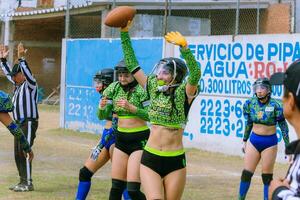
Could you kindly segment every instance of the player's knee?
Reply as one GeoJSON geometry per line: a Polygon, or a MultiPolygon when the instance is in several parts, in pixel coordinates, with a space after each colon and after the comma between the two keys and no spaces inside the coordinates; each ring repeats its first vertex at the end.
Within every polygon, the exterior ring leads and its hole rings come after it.
{"type": "Polygon", "coordinates": [[[242,172],[241,179],[241,181],[248,182],[250,182],[252,178],[253,174],[254,173],[244,169],[242,172]]]}
{"type": "Polygon", "coordinates": [[[84,166],[84,167],[80,169],[79,174],[79,181],[80,181],[84,182],[91,181],[91,177],[93,176],[93,172],[92,172],[87,168],[84,166]]]}
{"type": "Polygon", "coordinates": [[[262,176],[262,180],[264,185],[269,185],[273,178],[273,174],[267,174],[264,173],[260,176],[262,176]]]}

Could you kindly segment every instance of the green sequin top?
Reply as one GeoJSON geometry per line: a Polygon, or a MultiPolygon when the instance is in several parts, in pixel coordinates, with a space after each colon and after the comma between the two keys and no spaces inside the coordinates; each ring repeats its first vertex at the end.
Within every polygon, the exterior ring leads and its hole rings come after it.
{"type": "MultiPolygon", "coordinates": [[[[157,92],[157,80],[155,76],[149,76],[147,82],[147,90],[150,96],[149,117],[151,124],[156,124],[168,127],[177,128],[184,128],[187,122],[187,116],[190,106],[188,103],[186,93],[186,83],[183,83],[175,89],[174,97],[169,96],[161,92],[157,92]],[[174,98],[175,105],[176,106],[172,105],[171,98],[174,98]]],[[[189,70],[189,75],[187,81],[191,85],[197,86],[201,76],[201,72],[200,68],[197,63],[194,56],[191,51],[187,48],[181,48],[180,51],[186,63],[189,70]]],[[[135,55],[128,32],[121,32],[121,40],[125,62],[127,67],[130,72],[134,72],[139,66],[138,62],[135,55]]]]}
{"type": "Polygon", "coordinates": [[[107,87],[103,92],[103,96],[108,98],[108,99],[112,100],[112,104],[108,104],[103,108],[99,109],[98,116],[101,119],[105,119],[113,110],[118,116],[118,118],[126,117],[131,118],[138,117],[146,121],[148,121],[148,113],[147,109],[149,100],[147,95],[140,85],[137,85],[129,91],[124,91],[119,82],[117,81],[118,82],[114,82],[107,87]],[[128,102],[133,105],[137,107],[137,111],[136,113],[132,113],[125,109],[116,105],[116,102],[122,99],[127,99],[128,102]]]}
{"type": "Polygon", "coordinates": [[[150,95],[150,99],[151,103],[149,107],[149,113],[150,123],[175,128],[184,128],[187,121],[187,114],[190,106],[188,104],[185,89],[186,83],[181,84],[180,86],[175,89],[174,98],[175,107],[172,106],[171,95],[168,95],[162,92],[158,92],[157,89],[158,86],[156,77],[153,75],[148,76],[147,89],[150,95]]]}
{"type": "Polygon", "coordinates": [[[249,137],[252,130],[253,124],[253,123],[266,125],[269,126],[273,126],[277,124],[280,127],[285,145],[289,145],[289,137],[288,133],[289,131],[288,126],[283,114],[283,108],[281,103],[276,100],[272,98],[268,99],[270,100],[264,104],[260,102],[257,98],[258,97],[253,97],[245,101],[243,108],[243,113],[245,118],[246,124],[243,140],[246,141],[249,137]]]}

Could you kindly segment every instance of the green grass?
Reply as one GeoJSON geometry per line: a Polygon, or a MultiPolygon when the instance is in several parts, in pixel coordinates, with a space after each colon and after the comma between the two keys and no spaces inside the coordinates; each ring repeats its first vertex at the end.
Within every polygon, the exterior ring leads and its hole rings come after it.
{"type": "MultiPolygon", "coordinates": [[[[33,148],[35,155],[33,163],[33,176],[35,191],[27,193],[17,193],[7,190],[9,186],[16,183],[18,179],[13,153],[13,138],[3,126],[0,127],[0,171],[2,172],[0,176],[0,200],[63,200],[70,200],[74,199],[77,188],[79,171],[89,154],[91,148],[97,143],[99,136],[87,133],[80,133],[73,131],[58,128],[58,123],[51,124],[48,120],[59,120],[58,113],[58,107],[40,105],[40,125],[37,137],[33,148]]],[[[236,200],[237,196],[241,172],[243,168],[243,158],[236,156],[231,156],[194,149],[187,149],[187,172],[188,170],[187,182],[182,200],[236,200]]],[[[110,177],[110,163],[108,163],[93,176],[91,190],[87,199],[90,200],[107,200],[111,184],[110,177]]],[[[263,193],[263,185],[261,179],[261,166],[259,165],[253,177],[247,200],[262,199],[263,193]]],[[[274,177],[283,177],[287,169],[287,164],[280,164],[276,163],[274,177]]]]}
{"type": "MultiPolygon", "coordinates": [[[[45,200],[65,200],[70,199],[70,200],[75,198],[75,192],[77,188],[78,181],[77,177],[60,176],[60,177],[54,174],[42,174],[38,173],[35,177],[35,192],[18,193],[8,190],[6,184],[0,184],[1,189],[0,192],[0,199],[15,199],[45,200]]],[[[88,199],[107,199],[107,196],[110,183],[110,180],[100,180],[94,179],[90,194],[89,193],[88,199]]],[[[9,179],[9,181],[13,181],[13,179],[9,179]]]]}

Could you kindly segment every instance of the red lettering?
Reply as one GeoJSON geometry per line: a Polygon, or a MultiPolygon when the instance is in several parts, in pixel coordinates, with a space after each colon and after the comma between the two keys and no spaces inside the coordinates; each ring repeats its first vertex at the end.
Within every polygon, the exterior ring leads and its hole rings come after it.
{"type": "Polygon", "coordinates": [[[254,78],[256,79],[260,77],[264,77],[265,66],[264,62],[255,61],[254,64],[254,78]]]}
{"type": "Polygon", "coordinates": [[[266,77],[268,77],[269,78],[272,74],[276,72],[276,67],[275,63],[271,62],[268,62],[266,66],[266,77]]]}

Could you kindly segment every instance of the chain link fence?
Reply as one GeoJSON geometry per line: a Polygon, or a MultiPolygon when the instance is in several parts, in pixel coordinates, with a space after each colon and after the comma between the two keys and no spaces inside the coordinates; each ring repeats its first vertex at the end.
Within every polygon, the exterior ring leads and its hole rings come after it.
{"type": "MultiPolygon", "coordinates": [[[[224,0],[223,8],[215,8],[212,6],[205,6],[205,3],[199,0],[195,7],[190,6],[186,9],[181,8],[170,0],[166,0],[164,4],[160,4],[154,9],[147,9],[147,6],[139,5],[132,30],[133,37],[162,37],[166,32],[173,31],[178,31],[187,36],[210,35],[224,35],[247,34],[274,33],[281,33],[279,32],[269,27],[271,23],[278,23],[271,20],[275,20],[288,17],[282,26],[286,26],[281,29],[282,33],[291,33],[295,31],[294,25],[296,4],[294,0],[286,0],[273,6],[271,1],[253,0],[251,6],[245,7],[242,0],[232,1],[231,6],[226,6],[227,3],[224,0]],[[274,12],[278,16],[273,16],[274,12]]],[[[103,37],[101,34],[101,24],[102,20],[100,11],[83,14],[70,14],[68,23],[69,33],[68,37],[73,38],[92,38],[103,37]]],[[[105,37],[120,37],[117,30],[106,27],[108,33],[105,37]]],[[[124,5],[123,1],[114,0],[108,8],[108,11],[117,6],[124,5]]],[[[69,0],[71,6],[77,3],[82,3],[84,0],[69,0]]]]}
{"type": "Polygon", "coordinates": [[[72,15],[70,16],[69,33],[69,37],[72,38],[97,38],[101,37],[101,20],[100,15],[101,17],[101,12],[94,12],[96,13],[92,13],[77,15],[72,15]]]}

